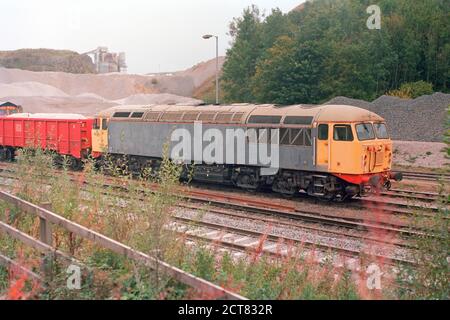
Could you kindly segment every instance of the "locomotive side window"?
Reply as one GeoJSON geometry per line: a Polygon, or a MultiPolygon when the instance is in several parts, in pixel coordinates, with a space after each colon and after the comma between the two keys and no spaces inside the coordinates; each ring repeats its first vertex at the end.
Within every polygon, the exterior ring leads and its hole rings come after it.
{"type": "Polygon", "coordinates": [[[97,119],[94,119],[93,125],[93,129],[96,130],[100,129],[99,120],[100,119],[95,118],[97,119]]]}
{"type": "Polygon", "coordinates": [[[290,129],[285,128],[281,128],[280,131],[280,144],[283,145],[289,145],[289,131],[290,129]]]}
{"type": "Polygon", "coordinates": [[[107,119],[102,119],[102,130],[107,130],[108,128],[108,126],[107,119]]]}
{"type": "Polygon", "coordinates": [[[352,132],[351,127],[350,125],[335,125],[334,128],[334,132],[333,136],[335,141],[353,141],[353,136],[352,132]]]}
{"type": "Polygon", "coordinates": [[[304,131],[304,140],[305,144],[303,145],[308,146],[312,146],[311,131],[311,129],[307,129],[305,130],[304,131]]]}
{"type": "Polygon", "coordinates": [[[136,118],[134,119],[142,118],[144,114],[144,112],[133,112],[131,116],[131,118],[136,118]]]}
{"type": "Polygon", "coordinates": [[[311,129],[301,129],[285,128],[281,128],[279,134],[279,144],[282,145],[306,146],[312,146],[311,131],[311,129]]]}
{"type": "Polygon", "coordinates": [[[292,145],[296,145],[299,146],[304,145],[304,133],[302,129],[291,129],[290,136],[290,142],[292,145]]]}
{"type": "Polygon", "coordinates": [[[257,115],[253,115],[255,116],[251,116],[248,121],[249,124],[280,124],[282,116],[273,116],[257,115]]]}
{"type": "Polygon", "coordinates": [[[388,139],[389,137],[389,136],[386,125],[383,123],[376,123],[374,124],[376,133],[378,139],[388,139]]]}
{"type": "Polygon", "coordinates": [[[313,118],[314,117],[308,116],[287,116],[284,121],[284,124],[291,125],[311,125],[313,118]]]}
{"type": "Polygon", "coordinates": [[[321,140],[328,140],[329,134],[329,128],[328,124],[320,124],[318,128],[318,139],[321,140]]]}
{"type": "Polygon", "coordinates": [[[115,118],[128,118],[130,116],[131,112],[115,112],[113,116],[115,118]]]}
{"type": "Polygon", "coordinates": [[[356,130],[358,138],[360,141],[371,140],[375,139],[375,135],[372,124],[370,123],[363,123],[361,124],[357,124],[356,126],[356,130]]]}

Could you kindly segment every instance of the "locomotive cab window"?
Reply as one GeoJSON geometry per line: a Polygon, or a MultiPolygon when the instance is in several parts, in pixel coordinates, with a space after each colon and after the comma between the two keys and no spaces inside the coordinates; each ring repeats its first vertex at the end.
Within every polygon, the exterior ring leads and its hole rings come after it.
{"type": "Polygon", "coordinates": [[[328,140],[329,134],[329,128],[328,124],[320,124],[318,127],[318,139],[321,140],[328,140]]]}
{"type": "Polygon", "coordinates": [[[375,123],[374,125],[376,133],[378,139],[389,139],[389,136],[386,125],[385,123],[375,123]]]}
{"type": "Polygon", "coordinates": [[[333,137],[334,141],[353,141],[353,135],[352,130],[350,125],[336,125],[334,126],[334,130],[333,137]]]}
{"type": "Polygon", "coordinates": [[[107,130],[108,128],[108,126],[107,119],[102,119],[102,130],[107,130]]]}
{"type": "Polygon", "coordinates": [[[364,123],[360,124],[357,124],[356,127],[356,131],[359,141],[371,140],[375,139],[375,135],[372,124],[370,123],[364,123]]]}

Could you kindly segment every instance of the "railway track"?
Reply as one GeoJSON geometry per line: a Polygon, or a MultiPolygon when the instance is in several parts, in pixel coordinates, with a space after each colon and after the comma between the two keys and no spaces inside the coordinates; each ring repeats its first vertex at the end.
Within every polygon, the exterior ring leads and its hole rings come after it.
{"type": "MultiPolygon", "coordinates": [[[[177,195],[193,203],[208,205],[245,212],[267,217],[282,218],[286,219],[292,222],[296,221],[300,221],[344,228],[349,229],[368,230],[389,233],[397,233],[407,235],[413,235],[414,231],[408,230],[406,224],[395,224],[388,220],[384,221],[376,217],[372,220],[370,217],[354,216],[341,217],[336,213],[299,208],[295,205],[291,204],[275,203],[272,201],[257,199],[247,196],[243,196],[231,193],[227,194],[192,188],[182,188],[177,195]]],[[[113,192],[104,190],[102,194],[122,199],[128,197],[126,187],[116,184],[102,185],[107,188],[112,188],[119,191],[113,192]]],[[[5,175],[0,172],[0,177],[7,179],[18,179],[12,175],[5,175]]],[[[9,186],[9,184],[0,181],[0,185],[9,186]]]]}
{"type": "MultiPolygon", "coordinates": [[[[189,199],[189,203],[182,205],[186,208],[198,209],[197,202],[210,206],[212,205],[219,208],[208,208],[208,212],[217,213],[241,219],[250,219],[249,215],[237,210],[258,214],[258,217],[251,217],[254,221],[277,224],[291,227],[293,226],[315,232],[320,232],[357,239],[370,243],[374,243],[394,246],[403,250],[410,247],[404,241],[397,239],[375,237],[365,233],[369,231],[377,233],[390,234],[412,235],[418,232],[384,221],[372,221],[355,216],[343,218],[329,213],[300,209],[290,204],[278,203],[269,200],[263,201],[251,197],[234,194],[218,194],[209,190],[202,190],[194,188],[183,188],[183,197],[189,199]],[[360,233],[349,235],[348,230],[356,230],[360,233]],[[332,227],[335,229],[330,229],[324,226],[332,227]]],[[[247,251],[263,237],[267,237],[261,252],[269,254],[274,254],[272,249],[277,248],[279,254],[279,242],[307,245],[326,252],[333,251],[349,257],[355,257],[361,254],[361,250],[351,249],[328,244],[322,244],[310,241],[305,243],[304,239],[300,240],[243,228],[238,228],[228,225],[175,216],[176,221],[189,225],[201,226],[210,231],[199,234],[189,233],[187,237],[221,244],[221,246],[240,251],[247,251]],[[221,232],[229,235],[222,240],[216,237],[221,232]],[[240,241],[231,241],[227,238],[235,238],[240,236],[240,241]],[[248,238],[250,242],[244,240],[248,238]],[[233,233],[236,237],[232,237],[233,233]]],[[[394,263],[412,263],[406,258],[378,254],[374,254],[380,259],[394,263]]],[[[123,197],[126,192],[126,188],[117,184],[107,184],[106,187],[121,191],[115,195],[105,191],[106,195],[123,197]]],[[[3,169],[0,176],[9,179],[14,179],[14,173],[3,169]]],[[[280,251],[287,252],[286,244],[280,251]]]]}
{"type": "MultiPolygon", "coordinates": [[[[215,251],[225,251],[238,259],[252,259],[256,260],[263,255],[279,259],[298,257],[303,258],[306,263],[321,264],[332,264],[335,270],[350,270],[354,279],[358,283],[365,280],[360,277],[361,268],[369,263],[374,263],[383,270],[382,278],[391,283],[395,282],[399,269],[399,264],[413,267],[417,265],[405,256],[388,255],[378,252],[363,252],[363,262],[361,258],[362,251],[337,247],[333,250],[328,246],[321,246],[313,243],[277,237],[273,238],[265,234],[243,229],[233,230],[216,223],[204,223],[200,222],[195,230],[192,226],[192,221],[179,219],[169,226],[188,242],[195,246],[199,243],[204,243],[215,251]]],[[[393,286],[402,287],[397,285],[393,286]]]]}
{"type": "MultiPolygon", "coordinates": [[[[305,222],[348,229],[355,229],[375,232],[392,233],[396,233],[404,235],[413,235],[419,233],[408,229],[406,224],[402,224],[399,220],[395,224],[389,219],[384,219],[378,215],[375,217],[365,216],[360,214],[356,215],[343,217],[331,211],[327,211],[308,210],[304,208],[300,208],[294,203],[277,202],[246,196],[239,195],[235,193],[219,193],[207,190],[192,188],[182,188],[182,196],[192,202],[217,206],[230,209],[243,211],[268,217],[282,218],[291,222],[305,222]]],[[[118,197],[126,197],[126,188],[117,184],[108,184],[103,187],[114,188],[123,192],[112,195],[118,197]]],[[[1,171],[0,176],[9,179],[15,179],[14,175],[6,175],[1,171]]],[[[317,228],[310,227],[308,228],[317,230],[317,228]]]]}
{"type": "MultiPolygon", "coordinates": [[[[286,255],[295,248],[302,247],[308,247],[309,251],[314,250],[318,250],[322,256],[322,260],[330,257],[330,252],[342,255],[348,258],[352,258],[356,259],[361,254],[362,250],[348,248],[344,245],[325,244],[320,242],[283,236],[265,231],[257,231],[241,227],[233,227],[228,224],[199,220],[194,217],[188,218],[177,215],[174,215],[174,219],[179,222],[181,221],[185,226],[183,232],[189,229],[186,233],[187,237],[192,240],[218,243],[222,247],[236,251],[248,253],[255,244],[262,244],[261,253],[268,254],[274,256],[282,256],[286,255]],[[220,234],[225,234],[220,239],[216,236],[220,234]],[[263,242],[260,241],[264,238],[263,242]]],[[[380,244],[387,244],[391,246],[389,251],[394,252],[408,248],[404,242],[399,241],[379,239],[361,234],[360,236],[353,235],[350,237],[360,240],[368,241],[363,244],[372,244],[380,246],[380,244]]],[[[404,258],[405,254],[396,255],[391,253],[391,255],[371,252],[369,255],[376,259],[384,261],[394,267],[397,263],[408,264],[412,264],[411,260],[404,258]]],[[[296,227],[338,235],[345,236],[349,236],[345,232],[336,230],[332,231],[316,226],[296,224],[296,227]]],[[[249,217],[235,212],[208,208],[208,212],[218,213],[236,218],[249,219],[249,217]]],[[[178,206],[194,210],[200,209],[191,203],[178,206]]],[[[262,222],[260,217],[251,217],[256,222],[262,222]]],[[[274,222],[279,223],[279,221],[271,220],[265,220],[265,222],[274,222]]],[[[284,225],[292,227],[292,224],[285,222],[284,225]]],[[[386,248],[382,249],[379,247],[378,251],[387,251],[386,248]]],[[[321,262],[320,258],[317,262],[321,262]]],[[[111,194],[105,193],[110,196],[111,194]]]]}
{"type": "MultiPolygon", "coordinates": [[[[289,228],[293,228],[293,227],[317,234],[320,233],[325,233],[328,235],[339,236],[361,240],[369,242],[375,242],[406,247],[411,247],[404,241],[399,239],[379,238],[381,237],[371,235],[360,229],[350,229],[345,227],[327,228],[318,223],[306,223],[302,220],[297,221],[290,218],[283,218],[279,217],[275,218],[261,214],[249,214],[245,212],[241,212],[208,205],[207,209],[208,213],[229,217],[232,219],[236,219],[249,220],[256,223],[264,223],[267,225],[289,228]]],[[[187,209],[198,210],[198,206],[191,203],[181,204],[179,206],[187,209]]]]}
{"type": "Polygon", "coordinates": [[[175,217],[176,223],[170,224],[172,228],[189,239],[195,241],[202,241],[208,243],[212,243],[221,247],[252,254],[265,254],[276,257],[292,255],[300,248],[306,254],[314,252],[318,263],[323,262],[327,259],[333,258],[333,265],[343,263],[335,260],[343,257],[358,260],[362,253],[376,261],[383,261],[391,266],[395,266],[399,263],[403,264],[414,265],[413,261],[407,258],[407,253],[403,252],[399,254],[398,248],[388,247],[372,247],[368,250],[362,246],[362,248],[358,249],[347,246],[328,244],[324,244],[304,239],[298,239],[290,237],[283,237],[266,231],[262,232],[256,231],[252,229],[231,227],[221,223],[192,219],[179,216],[175,217]]]}
{"type": "Polygon", "coordinates": [[[433,192],[417,191],[404,189],[392,188],[391,190],[382,192],[379,194],[385,197],[396,198],[401,198],[406,199],[417,200],[425,202],[433,202],[438,201],[441,196],[439,193],[433,192]]]}
{"type": "MultiPolygon", "coordinates": [[[[392,208],[383,208],[387,211],[395,212],[394,207],[409,207],[413,209],[416,207],[413,202],[419,202],[420,208],[424,208],[423,204],[437,201],[440,195],[438,193],[432,192],[417,191],[402,189],[396,189],[394,188],[389,191],[382,191],[379,195],[383,197],[374,197],[356,198],[354,202],[362,201],[375,203],[376,202],[388,205],[392,204],[392,208]],[[396,199],[403,199],[409,202],[402,203],[386,200],[381,198],[396,199]]],[[[2,172],[14,173],[16,171],[12,169],[18,165],[14,163],[0,163],[0,177],[2,172]]],[[[238,190],[231,186],[216,186],[212,184],[207,186],[213,189],[220,190],[225,189],[233,192],[238,190]]],[[[78,176],[80,172],[71,172],[70,174],[74,176],[78,176]]],[[[436,207],[429,206],[429,210],[436,210],[436,207]]],[[[439,174],[432,174],[428,173],[424,175],[430,175],[439,176],[439,174]]],[[[240,192],[248,193],[247,191],[239,189],[238,191],[240,192]]],[[[281,197],[277,194],[274,194],[274,197],[281,197]]],[[[407,213],[404,211],[400,211],[396,210],[400,213],[407,213]]],[[[421,175],[421,173],[410,173],[415,174],[421,175]]],[[[55,171],[59,171],[56,168],[55,171]]],[[[450,174],[448,176],[450,180],[450,174]]]]}
{"type": "MultiPolygon", "coordinates": [[[[248,196],[241,196],[234,192],[227,193],[214,191],[208,189],[190,188],[182,188],[183,196],[193,201],[204,203],[209,203],[221,206],[230,207],[234,209],[247,211],[286,218],[293,220],[302,220],[329,225],[334,225],[342,227],[376,230],[383,229],[383,231],[395,232],[403,234],[411,234],[411,231],[404,229],[407,225],[399,223],[395,224],[385,221],[391,219],[380,219],[380,215],[378,214],[376,219],[360,214],[353,216],[340,217],[334,213],[327,213],[322,211],[310,210],[298,207],[299,202],[262,200],[254,195],[248,196]]],[[[411,214],[410,208],[423,210],[422,206],[413,207],[408,203],[389,202],[378,198],[365,198],[354,201],[356,207],[360,209],[371,210],[376,209],[377,213],[393,213],[411,214]],[[372,204],[371,206],[361,205],[361,201],[372,204]]],[[[103,184],[102,187],[112,187],[126,192],[127,190],[117,182],[117,179],[110,178],[111,183],[103,184]]],[[[0,177],[10,178],[14,179],[14,170],[3,168],[0,172],[0,177]]],[[[70,173],[79,183],[79,173],[74,173],[70,173]]],[[[437,210],[437,208],[430,206],[428,210],[437,210]]],[[[426,196],[424,192],[420,196],[426,196]]],[[[412,197],[408,193],[407,197],[412,197]]]]}
{"type": "Polygon", "coordinates": [[[402,171],[404,179],[414,180],[433,181],[439,181],[450,182],[450,173],[428,173],[422,172],[406,171],[402,171]]]}
{"type": "MultiPolygon", "coordinates": [[[[300,207],[292,201],[274,201],[252,196],[244,196],[233,193],[226,193],[194,188],[182,188],[183,197],[198,203],[210,204],[235,210],[241,210],[262,216],[268,216],[288,220],[292,223],[306,222],[309,223],[348,229],[356,229],[374,232],[389,233],[394,233],[409,236],[423,232],[421,230],[413,231],[408,228],[408,224],[400,221],[400,220],[393,222],[390,216],[381,216],[381,213],[398,212],[410,214],[409,209],[387,208],[391,203],[378,199],[364,199],[363,201],[371,203],[373,207],[367,206],[360,206],[361,202],[357,202],[360,209],[368,209],[372,210],[376,209],[377,213],[375,217],[359,213],[352,215],[342,216],[331,210],[323,211],[305,209],[304,206],[300,207]]],[[[101,187],[114,188],[126,192],[128,190],[112,179],[107,180],[113,181],[101,187]]],[[[14,170],[4,167],[0,173],[0,177],[10,178],[14,179],[14,170]]],[[[71,171],[70,175],[79,182],[79,173],[72,173],[71,171]]],[[[407,208],[411,205],[400,203],[395,203],[396,206],[407,208]]],[[[123,193],[116,196],[124,197],[123,193]]],[[[426,196],[424,192],[420,196],[426,196]]]]}

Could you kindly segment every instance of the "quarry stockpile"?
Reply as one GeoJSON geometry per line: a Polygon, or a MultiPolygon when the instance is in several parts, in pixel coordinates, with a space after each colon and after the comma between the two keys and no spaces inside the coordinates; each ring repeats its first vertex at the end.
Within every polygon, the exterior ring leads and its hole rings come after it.
{"type": "Polygon", "coordinates": [[[205,79],[210,79],[215,73],[215,60],[201,63],[187,70],[170,74],[131,75],[114,73],[98,75],[92,74],[74,74],[59,72],[36,72],[14,69],[0,68],[0,100],[12,101],[23,106],[25,112],[35,112],[78,113],[86,115],[91,115],[115,105],[126,104],[182,104],[193,105],[201,103],[202,101],[190,98],[198,86],[202,86],[205,79]]]}
{"type": "Polygon", "coordinates": [[[325,104],[343,104],[355,106],[369,110],[376,113],[385,118],[390,128],[391,136],[394,140],[411,141],[442,142],[444,138],[445,126],[447,113],[446,110],[450,105],[450,94],[438,93],[431,95],[427,95],[419,97],[415,99],[401,99],[396,97],[386,96],[382,96],[371,102],[343,97],[336,97],[325,104]]]}

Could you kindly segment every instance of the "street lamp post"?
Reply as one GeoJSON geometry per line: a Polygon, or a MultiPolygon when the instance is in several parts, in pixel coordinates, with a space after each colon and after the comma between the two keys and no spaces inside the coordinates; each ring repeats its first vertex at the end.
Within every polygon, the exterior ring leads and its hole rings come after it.
{"type": "Polygon", "coordinates": [[[213,37],[215,37],[216,41],[216,105],[219,105],[219,67],[218,48],[218,36],[208,34],[203,36],[203,39],[209,39],[213,37]]]}

